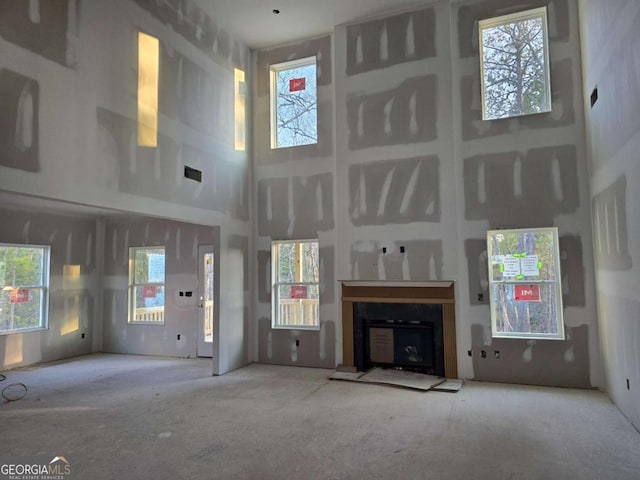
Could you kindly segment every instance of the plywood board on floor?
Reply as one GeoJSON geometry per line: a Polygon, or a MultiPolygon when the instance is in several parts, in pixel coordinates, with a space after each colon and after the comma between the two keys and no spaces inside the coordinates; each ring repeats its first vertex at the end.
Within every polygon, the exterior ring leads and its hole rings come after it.
{"type": "Polygon", "coordinates": [[[357,381],[365,372],[336,371],[328,377],[330,378],[328,379],[335,380],[357,381]]]}
{"type": "Polygon", "coordinates": [[[424,391],[427,391],[438,385],[444,383],[447,379],[436,376],[402,370],[374,368],[356,380],[359,382],[392,385],[424,391]]]}
{"type": "Polygon", "coordinates": [[[432,388],[432,390],[437,391],[456,393],[462,388],[462,380],[458,379],[447,379],[446,381],[432,388]]]}

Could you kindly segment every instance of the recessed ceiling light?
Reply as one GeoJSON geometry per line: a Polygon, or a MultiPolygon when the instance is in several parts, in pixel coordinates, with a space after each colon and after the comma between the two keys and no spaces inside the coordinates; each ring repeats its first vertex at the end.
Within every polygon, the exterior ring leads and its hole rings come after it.
{"type": "Polygon", "coordinates": [[[280,14],[280,10],[278,9],[274,9],[273,8],[272,13],[278,15],[276,14],[280,14]]]}

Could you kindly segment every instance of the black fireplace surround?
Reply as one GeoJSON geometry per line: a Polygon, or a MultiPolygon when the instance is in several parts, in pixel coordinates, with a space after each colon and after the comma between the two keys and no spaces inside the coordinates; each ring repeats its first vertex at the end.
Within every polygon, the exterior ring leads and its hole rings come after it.
{"type": "Polygon", "coordinates": [[[359,371],[365,371],[375,366],[413,371],[445,377],[442,304],[379,303],[369,302],[353,302],[354,349],[355,365],[359,371]]]}

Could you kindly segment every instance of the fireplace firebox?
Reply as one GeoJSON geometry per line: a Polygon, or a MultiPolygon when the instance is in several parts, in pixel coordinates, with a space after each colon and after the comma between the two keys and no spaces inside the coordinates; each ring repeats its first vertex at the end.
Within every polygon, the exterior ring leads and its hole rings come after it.
{"type": "Polygon", "coordinates": [[[356,302],[353,306],[353,321],[354,357],[356,369],[365,371],[375,366],[390,368],[398,368],[445,377],[442,313],[442,305],[432,304],[424,304],[356,302]]]}

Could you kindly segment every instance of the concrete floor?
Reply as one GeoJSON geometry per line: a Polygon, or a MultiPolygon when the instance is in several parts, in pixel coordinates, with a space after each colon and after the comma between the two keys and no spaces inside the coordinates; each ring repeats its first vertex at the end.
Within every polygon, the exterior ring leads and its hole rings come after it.
{"type": "Polygon", "coordinates": [[[327,380],[330,370],[272,366],[255,364],[219,377],[211,377],[210,361],[119,355],[97,354],[27,369],[5,372],[8,378],[0,388],[11,382],[22,381],[29,387],[28,397],[16,402],[0,404],[0,456],[45,454],[66,456],[77,479],[205,479],[216,478],[285,479],[459,479],[640,479],[640,435],[601,392],[468,382],[459,393],[419,392],[395,388],[327,380]]]}

